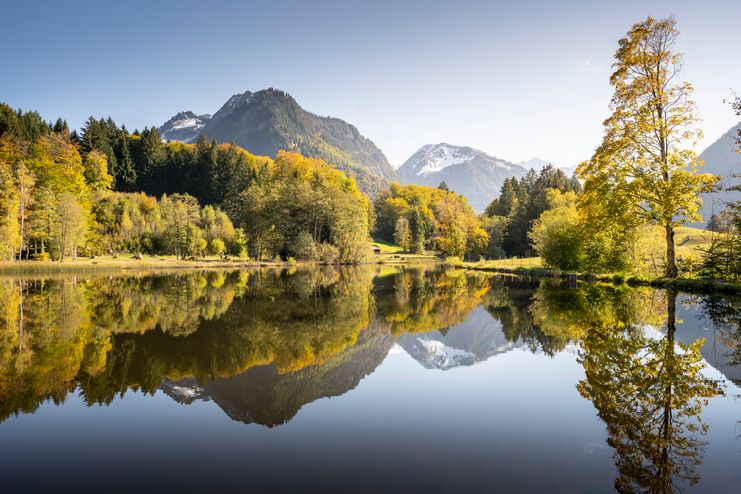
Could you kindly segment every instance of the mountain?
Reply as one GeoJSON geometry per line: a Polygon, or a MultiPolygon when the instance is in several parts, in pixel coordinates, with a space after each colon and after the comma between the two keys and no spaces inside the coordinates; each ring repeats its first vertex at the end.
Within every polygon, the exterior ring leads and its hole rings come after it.
{"type": "Polygon", "coordinates": [[[161,137],[167,140],[187,142],[193,142],[205,125],[211,119],[211,115],[197,115],[190,111],[183,111],[178,113],[170,119],[158,129],[161,137]]]}
{"type": "Polygon", "coordinates": [[[213,116],[199,115],[189,111],[178,113],[158,129],[164,139],[192,142],[201,134],[221,142],[231,142],[257,155],[274,156],[279,150],[296,151],[308,157],[321,159],[354,176],[361,190],[374,194],[397,176],[382,151],[370,140],[361,135],[356,127],[338,118],[318,116],[303,109],[292,96],[285,92],[273,88],[264,90],[233,95],[213,116]]]}
{"type": "Polygon", "coordinates": [[[539,171],[549,165],[553,166],[562,170],[567,176],[571,177],[574,173],[578,165],[558,165],[548,161],[541,159],[537,157],[534,157],[528,160],[516,164],[527,170],[532,169],[539,171]]]}
{"type": "MultiPolygon", "coordinates": [[[[741,183],[741,179],[730,177],[732,173],[741,173],[741,155],[737,152],[739,145],[737,141],[741,127],[740,122],[730,129],[700,154],[699,159],[704,161],[705,165],[701,170],[703,172],[712,173],[721,177],[720,185],[725,186],[741,183]]],[[[741,192],[735,191],[721,191],[702,195],[704,203],[700,211],[704,220],[690,226],[705,227],[712,214],[721,211],[729,201],[741,200],[741,192]]]]}
{"type": "Polygon", "coordinates": [[[552,163],[537,157],[534,157],[528,160],[516,164],[527,170],[532,169],[538,171],[542,169],[551,164],[552,163]]]}
{"type": "Polygon", "coordinates": [[[408,159],[396,172],[405,183],[425,185],[436,187],[443,181],[447,184],[450,190],[465,196],[475,211],[482,212],[494,197],[498,196],[503,182],[506,178],[523,176],[527,170],[520,166],[504,160],[490,156],[482,151],[469,147],[457,146],[445,143],[424,145],[408,159]]]}

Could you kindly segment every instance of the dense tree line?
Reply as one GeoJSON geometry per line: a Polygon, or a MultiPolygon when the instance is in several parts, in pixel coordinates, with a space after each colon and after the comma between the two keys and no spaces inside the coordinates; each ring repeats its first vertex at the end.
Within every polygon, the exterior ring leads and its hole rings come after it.
{"type": "Polygon", "coordinates": [[[445,255],[474,258],[483,254],[489,236],[482,228],[480,222],[464,197],[448,191],[446,187],[435,188],[418,185],[402,185],[394,182],[388,191],[382,192],[375,201],[376,227],[375,231],[379,238],[396,242],[404,251],[418,253],[428,251],[437,251],[445,255]]]}
{"type": "MultiPolygon", "coordinates": [[[[116,181],[106,154],[96,148],[80,154],[74,134],[70,134],[65,123],[47,124],[35,113],[15,112],[4,104],[0,109],[0,247],[4,259],[49,259],[63,260],[67,256],[76,257],[80,251],[88,255],[127,252],[170,253],[182,257],[189,255],[222,254],[228,249],[238,254],[246,247],[244,235],[234,227],[225,213],[211,206],[201,208],[196,199],[186,194],[163,195],[159,200],[141,193],[114,193],[109,190],[116,181]]],[[[121,169],[112,168],[121,180],[121,169]]]]}
{"type": "Polygon", "coordinates": [[[500,191],[500,196],[492,201],[487,207],[483,216],[483,224],[489,234],[490,240],[487,250],[488,257],[499,257],[528,256],[533,255],[534,249],[530,242],[528,235],[533,223],[549,207],[548,190],[557,190],[561,192],[581,192],[581,186],[575,178],[570,178],[560,169],[549,165],[538,172],[531,169],[521,180],[514,177],[506,179],[500,191]]]}
{"type": "Polygon", "coordinates": [[[200,139],[195,144],[165,143],[154,128],[132,133],[108,119],[88,119],[79,135],[60,120],[53,124],[44,122],[37,113],[16,111],[5,105],[0,106],[0,248],[5,259],[54,258],[76,257],[81,250],[86,254],[123,253],[174,254],[179,257],[231,254],[289,258],[347,263],[362,260],[367,254],[367,240],[374,213],[366,196],[359,192],[355,181],[322,161],[307,159],[295,153],[280,153],[273,159],[255,156],[240,148],[200,139]]]}
{"type": "Polygon", "coordinates": [[[234,200],[226,203],[227,210],[236,223],[243,227],[250,241],[250,254],[257,258],[280,255],[283,259],[291,257],[300,260],[319,260],[329,263],[349,263],[363,260],[369,253],[368,235],[372,219],[372,208],[367,196],[360,192],[354,180],[321,160],[307,158],[295,153],[279,152],[271,166],[239,194],[234,200]]]}
{"type": "Polygon", "coordinates": [[[109,174],[113,177],[115,189],[121,191],[139,191],[156,196],[175,193],[186,193],[196,198],[201,204],[223,205],[232,200],[253,181],[259,179],[270,165],[271,159],[264,157],[257,157],[236,146],[220,144],[201,136],[194,145],[177,142],[164,142],[155,127],[129,133],[124,126],[119,127],[110,118],[97,120],[91,117],[85,123],[79,137],[79,147],[83,158],[95,150],[107,156],[109,174]]]}

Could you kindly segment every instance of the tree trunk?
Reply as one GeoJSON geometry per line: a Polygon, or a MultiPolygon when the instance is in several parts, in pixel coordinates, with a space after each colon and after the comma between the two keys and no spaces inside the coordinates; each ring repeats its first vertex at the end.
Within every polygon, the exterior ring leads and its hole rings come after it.
{"type": "Polygon", "coordinates": [[[23,299],[23,291],[22,282],[19,280],[18,284],[19,288],[19,350],[22,354],[23,348],[24,326],[23,324],[24,322],[23,299]]]}
{"type": "Polygon", "coordinates": [[[667,278],[676,278],[678,273],[675,256],[674,229],[673,225],[669,224],[665,225],[666,247],[666,269],[665,273],[667,278]]]}
{"type": "Polygon", "coordinates": [[[19,249],[18,260],[23,260],[23,245],[25,225],[25,203],[24,196],[23,179],[19,177],[20,187],[20,242],[19,249]]]}

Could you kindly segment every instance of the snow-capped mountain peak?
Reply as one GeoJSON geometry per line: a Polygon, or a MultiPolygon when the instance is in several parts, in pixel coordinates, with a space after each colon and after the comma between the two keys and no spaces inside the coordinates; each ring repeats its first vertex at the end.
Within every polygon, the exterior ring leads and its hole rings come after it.
{"type": "Polygon", "coordinates": [[[469,147],[457,146],[446,143],[424,145],[399,168],[399,172],[406,175],[426,176],[437,173],[451,166],[462,164],[478,160],[486,161],[490,166],[510,170],[512,166],[509,162],[492,157],[477,149],[469,147]]]}
{"type": "Polygon", "coordinates": [[[498,195],[502,184],[506,178],[523,176],[526,172],[524,168],[502,159],[491,156],[480,150],[471,147],[458,146],[444,143],[424,145],[396,170],[403,182],[437,187],[443,180],[451,191],[464,195],[475,211],[482,212],[492,199],[498,195]]]}
{"type": "Polygon", "coordinates": [[[186,142],[192,142],[198,135],[206,123],[211,119],[211,115],[207,114],[201,115],[197,115],[191,111],[181,111],[166,122],[160,129],[161,138],[168,140],[174,140],[186,142]]]}

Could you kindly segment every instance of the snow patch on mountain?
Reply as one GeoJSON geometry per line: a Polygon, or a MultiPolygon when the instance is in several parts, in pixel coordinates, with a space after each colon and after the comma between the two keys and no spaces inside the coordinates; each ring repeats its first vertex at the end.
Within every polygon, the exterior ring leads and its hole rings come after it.
{"type": "Polygon", "coordinates": [[[437,368],[442,369],[447,369],[451,367],[456,367],[475,360],[475,355],[470,352],[449,346],[441,341],[432,339],[419,339],[418,341],[427,353],[427,361],[432,364],[437,368]]]}
{"type": "Polygon", "coordinates": [[[159,129],[161,137],[166,140],[173,140],[185,142],[193,142],[207,122],[211,119],[211,115],[207,114],[201,115],[197,115],[191,111],[181,111],[169,120],[159,129]]]}
{"type": "Polygon", "coordinates": [[[171,129],[180,129],[189,128],[198,129],[203,127],[203,121],[198,118],[185,118],[185,119],[175,122],[171,129]]]}
{"type": "Polygon", "coordinates": [[[400,173],[409,176],[425,177],[439,172],[449,167],[479,160],[492,167],[510,171],[512,167],[509,162],[489,156],[482,151],[472,148],[452,145],[445,143],[424,145],[399,168],[400,173]]]}
{"type": "Polygon", "coordinates": [[[464,149],[443,144],[431,146],[426,149],[422,165],[416,172],[417,175],[426,175],[438,172],[450,166],[463,163],[470,160],[474,157],[473,153],[468,152],[464,149]]]}
{"type": "Polygon", "coordinates": [[[510,177],[522,177],[528,172],[525,168],[502,159],[491,156],[475,148],[451,145],[446,143],[424,145],[397,169],[397,173],[404,183],[423,185],[437,187],[441,182],[445,182],[450,190],[466,197],[475,212],[482,212],[494,197],[498,195],[504,180],[510,177]]]}

